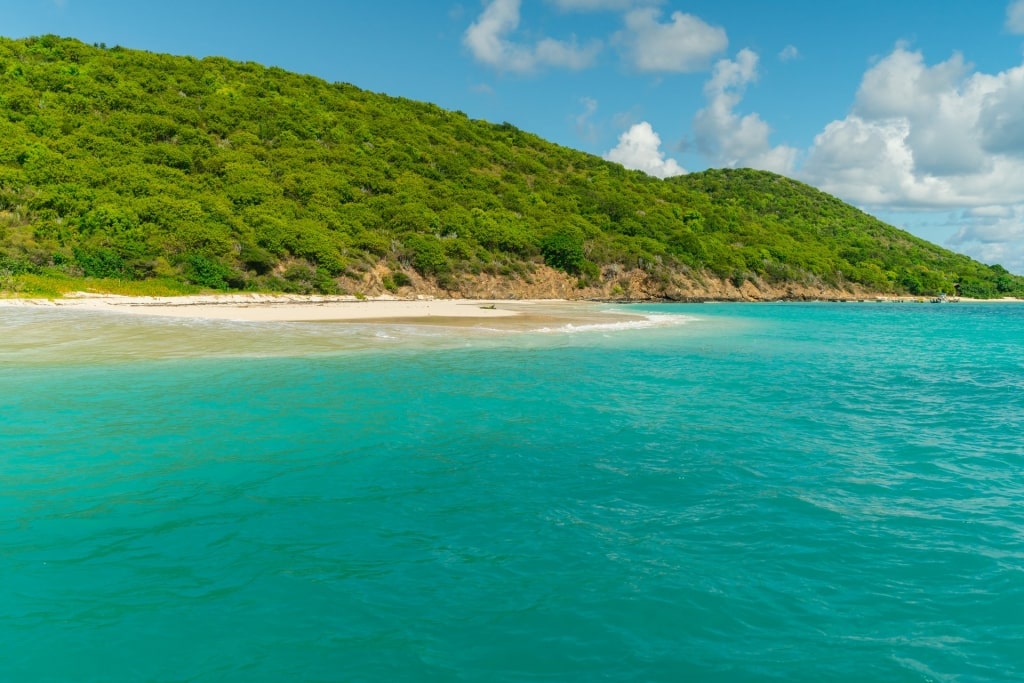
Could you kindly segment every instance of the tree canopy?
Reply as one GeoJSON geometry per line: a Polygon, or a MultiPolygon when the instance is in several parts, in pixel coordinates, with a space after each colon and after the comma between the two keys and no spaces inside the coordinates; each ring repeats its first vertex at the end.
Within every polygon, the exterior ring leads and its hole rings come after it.
{"type": "Polygon", "coordinates": [[[955,293],[983,297],[1024,294],[1024,278],[932,245],[806,185],[775,174],[750,170],[714,170],[663,180],[543,140],[508,123],[492,124],[438,107],[250,63],[171,56],[46,36],[18,40],[0,39],[0,282],[24,274],[171,282],[205,288],[337,292],[340,284],[382,267],[391,286],[410,283],[410,275],[453,289],[467,276],[517,277],[544,263],[593,284],[637,268],[666,282],[681,274],[770,282],[856,283],[871,291],[919,294],[955,293]]]}

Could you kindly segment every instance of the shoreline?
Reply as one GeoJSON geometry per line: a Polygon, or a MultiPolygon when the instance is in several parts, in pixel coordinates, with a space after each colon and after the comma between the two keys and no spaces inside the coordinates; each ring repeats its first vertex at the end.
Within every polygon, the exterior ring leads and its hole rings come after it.
{"type": "MultiPolygon", "coordinates": [[[[57,300],[22,298],[0,299],[0,307],[33,308],[50,308],[134,315],[257,322],[369,322],[411,320],[426,323],[448,319],[482,320],[518,317],[523,313],[518,309],[542,303],[534,300],[506,302],[478,299],[423,299],[409,300],[385,298],[362,299],[342,296],[248,294],[189,295],[178,297],[157,297],[76,293],[57,300]],[[515,308],[507,307],[510,302],[515,308]]],[[[562,300],[549,303],[568,303],[562,300]]]]}
{"type": "MultiPolygon", "coordinates": [[[[787,303],[792,301],[758,302],[706,300],[689,302],[544,299],[440,299],[426,296],[413,299],[386,297],[359,298],[352,296],[266,294],[253,293],[171,296],[165,297],[131,296],[77,292],[58,299],[16,298],[0,298],[0,308],[55,308],[134,315],[256,322],[363,322],[367,323],[406,322],[410,324],[463,324],[486,320],[538,318],[557,318],[572,317],[567,310],[598,304],[659,303],[787,303]]],[[[928,297],[877,296],[869,298],[833,301],[837,303],[933,303],[928,297]]],[[[1024,299],[1008,297],[1001,299],[968,299],[950,300],[944,303],[1024,303],[1024,299]]],[[[793,300],[792,303],[813,303],[807,300],[793,300]]]]}

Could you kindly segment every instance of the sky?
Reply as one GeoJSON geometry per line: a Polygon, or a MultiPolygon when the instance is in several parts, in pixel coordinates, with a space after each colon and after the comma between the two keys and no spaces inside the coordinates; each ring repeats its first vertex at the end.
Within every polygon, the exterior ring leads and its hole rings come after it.
{"type": "Polygon", "coordinates": [[[890,223],[943,246],[1024,275],[1024,0],[447,0],[148,0],[0,0],[0,35],[17,38],[50,33],[96,43],[199,57],[214,55],[279,67],[398,96],[427,101],[496,123],[507,122],[559,144],[601,156],[661,178],[716,167],[753,167],[781,173],[823,189],[890,223]]]}

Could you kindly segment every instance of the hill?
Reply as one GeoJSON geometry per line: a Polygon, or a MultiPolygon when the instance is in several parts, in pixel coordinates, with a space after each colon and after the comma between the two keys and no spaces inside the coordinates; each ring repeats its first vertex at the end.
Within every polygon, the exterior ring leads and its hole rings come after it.
{"type": "Polygon", "coordinates": [[[749,170],[715,170],[662,181],[544,140],[510,125],[471,120],[461,113],[250,63],[171,56],[44,36],[20,40],[0,39],[0,289],[25,290],[80,286],[83,277],[98,289],[133,280],[174,291],[200,288],[334,293],[425,292],[486,296],[567,295],[690,298],[766,298],[875,293],[948,294],[982,297],[1024,294],[1024,279],[922,241],[806,185],[774,174],[749,170]]]}

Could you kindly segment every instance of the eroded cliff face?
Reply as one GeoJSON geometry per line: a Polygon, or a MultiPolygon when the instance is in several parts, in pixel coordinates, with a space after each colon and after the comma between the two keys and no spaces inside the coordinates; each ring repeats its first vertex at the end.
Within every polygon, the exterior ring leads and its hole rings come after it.
{"type": "Polygon", "coordinates": [[[348,293],[376,296],[391,294],[400,298],[430,296],[438,298],[513,299],[587,299],[637,301],[771,301],[858,300],[882,295],[852,283],[841,288],[822,284],[790,283],[774,285],[753,278],[738,284],[707,273],[686,275],[656,276],[640,269],[605,273],[601,282],[584,282],[578,277],[541,265],[535,267],[529,275],[504,277],[487,274],[462,275],[452,280],[447,288],[439,286],[437,282],[410,271],[403,271],[412,283],[403,287],[385,286],[391,281],[392,271],[382,264],[359,278],[343,278],[338,283],[348,293]]]}

